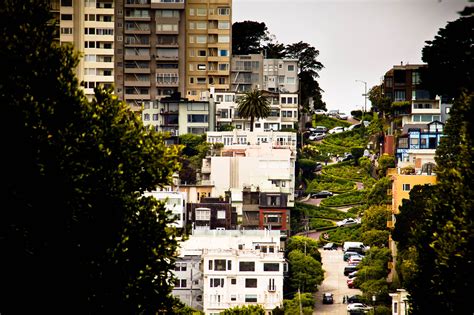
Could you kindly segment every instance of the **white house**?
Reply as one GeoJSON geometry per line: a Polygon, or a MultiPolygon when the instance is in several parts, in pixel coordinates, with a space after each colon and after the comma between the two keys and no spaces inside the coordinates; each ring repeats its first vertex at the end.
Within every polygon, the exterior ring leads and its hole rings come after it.
{"type": "Polygon", "coordinates": [[[202,310],[207,314],[218,314],[225,309],[250,304],[261,304],[268,313],[278,306],[282,306],[283,298],[283,278],[287,267],[285,261],[283,253],[280,249],[280,231],[260,230],[195,230],[188,240],[184,241],[181,245],[178,262],[180,270],[174,272],[180,280],[179,287],[173,290],[173,294],[181,298],[184,303],[200,309],[199,304],[202,299],[202,310]],[[189,258],[201,256],[199,269],[196,269],[197,261],[189,258]],[[187,265],[183,268],[183,263],[194,262],[194,268],[187,265]],[[202,297],[198,294],[202,289],[202,297]],[[191,298],[192,293],[195,298],[191,298]],[[188,304],[191,299],[192,304],[188,304]]]}
{"type": "Polygon", "coordinates": [[[184,192],[170,191],[153,191],[151,192],[145,192],[144,195],[147,196],[151,196],[159,200],[164,202],[167,210],[171,210],[176,219],[173,225],[178,228],[183,228],[186,223],[185,213],[186,215],[186,195],[184,192]]]}

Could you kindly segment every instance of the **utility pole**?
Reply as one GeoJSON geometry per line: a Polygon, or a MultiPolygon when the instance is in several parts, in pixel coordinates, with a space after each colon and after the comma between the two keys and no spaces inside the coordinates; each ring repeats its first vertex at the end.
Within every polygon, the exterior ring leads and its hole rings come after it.
{"type": "Polygon", "coordinates": [[[300,288],[298,288],[299,304],[299,311],[300,315],[303,315],[302,307],[301,298],[300,288]]]}
{"type": "Polygon", "coordinates": [[[355,80],[356,82],[360,82],[364,84],[365,87],[363,97],[364,95],[364,108],[362,118],[362,122],[364,119],[363,120],[364,116],[364,113],[367,112],[366,106],[367,102],[367,82],[360,80],[355,80]]]}

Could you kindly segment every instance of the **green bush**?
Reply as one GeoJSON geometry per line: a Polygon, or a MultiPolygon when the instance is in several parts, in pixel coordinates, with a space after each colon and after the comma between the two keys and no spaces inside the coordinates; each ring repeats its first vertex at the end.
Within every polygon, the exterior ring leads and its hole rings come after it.
{"type": "Polygon", "coordinates": [[[309,222],[309,226],[311,230],[317,229],[330,227],[334,227],[335,225],[336,224],[332,221],[325,219],[315,218],[311,218],[309,222]]]}
{"type": "Polygon", "coordinates": [[[321,206],[335,207],[358,204],[363,202],[365,197],[365,191],[361,190],[357,191],[356,191],[345,193],[327,198],[321,202],[321,206]]]}
{"type": "MultiPolygon", "coordinates": [[[[329,238],[324,240],[327,241],[334,242],[340,244],[341,244],[346,241],[350,241],[359,240],[361,236],[361,230],[360,226],[351,226],[353,227],[341,228],[336,228],[332,230],[329,230],[326,232],[329,236],[329,238]]],[[[323,235],[326,233],[322,233],[319,240],[323,241],[323,235]]]]}
{"type": "Polygon", "coordinates": [[[334,209],[320,206],[319,207],[298,202],[295,202],[295,206],[293,211],[297,212],[299,216],[304,215],[309,218],[320,218],[332,220],[341,220],[345,218],[354,217],[354,216],[348,213],[344,212],[334,209]]]}
{"type": "Polygon", "coordinates": [[[323,190],[328,190],[335,193],[342,193],[351,191],[355,189],[355,183],[351,181],[345,179],[339,178],[323,175],[317,175],[316,178],[308,183],[306,191],[307,193],[316,192],[323,190]]]}

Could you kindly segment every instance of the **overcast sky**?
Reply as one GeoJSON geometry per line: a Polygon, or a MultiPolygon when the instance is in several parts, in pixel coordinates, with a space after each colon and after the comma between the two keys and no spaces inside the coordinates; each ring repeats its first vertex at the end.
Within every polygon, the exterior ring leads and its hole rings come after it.
{"type": "MultiPolygon", "coordinates": [[[[324,92],[323,97],[328,109],[337,109],[348,112],[355,109],[361,109],[364,104],[364,83],[354,81],[361,80],[367,82],[367,90],[380,83],[383,76],[390,68],[401,63],[421,64],[421,52],[426,40],[432,40],[440,28],[459,17],[458,12],[470,3],[466,0],[285,0],[233,0],[233,22],[240,22],[246,20],[264,22],[271,34],[275,35],[278,43],[289,44],[301,41],[308,43],[320,51],[319,60],[325,67],[320,73],[319,83],[324,92]]],[[[370,100],[366,106],[370,109],[370,100]]]]}

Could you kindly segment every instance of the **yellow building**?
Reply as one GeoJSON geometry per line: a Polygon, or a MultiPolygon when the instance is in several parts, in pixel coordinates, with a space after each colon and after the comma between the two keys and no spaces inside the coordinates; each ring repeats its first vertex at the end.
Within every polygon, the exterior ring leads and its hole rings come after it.
{"type": "Polygon", "coordinates": [[[212,86],[215,91],[229,91],[230,87],[230,58],[232,50],[231,43],[231,35],[232,23],[231,18],[232,0],[188,0],[186,3],[186,38],[186,97],[191,100],[207,100],[212,86]]]}
{"type": "MultiPolygon", "coordinates": [[[[391,212],[392,212],[391,218],[387,223],[387,228],[394,228],[396,222],[394,216],[400,212],[399,208],[402,204],[403,199],[409,199],[410,190],[415,186],[428,184],[433,185],[437,183],[437,178],[435,173],[431,173],[431,175],[423,174],[419,175],[415,174],[408,174],[404,173],[402,168],[388,169],[387,176],[391,178],[392,183],[392,187],[388,194],[392,196],[391,212]]],[[[393,263],[390,264],[391,272],[389,276],[389,282],[396,276],[395,268],[397,253],[396,243],[389,237],[389,247],[391,250],[393,259],[393,263]]]]}

